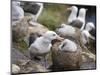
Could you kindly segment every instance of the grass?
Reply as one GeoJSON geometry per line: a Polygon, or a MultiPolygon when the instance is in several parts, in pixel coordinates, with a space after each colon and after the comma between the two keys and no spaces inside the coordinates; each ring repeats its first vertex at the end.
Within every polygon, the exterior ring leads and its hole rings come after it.
{"type": "Polygon", "coordinates": [[[13,43],[15,47],[16,48],[17,48],[22,52],[23,52],[28,49],[28,46],[26,42],[22,39],[20,39],[17,43],[13,43]]]}
{"type": "Polygon", "coordinates": [[[65,5],[51,4],[45,4],[44,7],[43,11],[38,20],[38,22],[42,24],[47,27],[47,28],[51,30],[55,30],[57,26],[61,24],[61,23],[66,21],[67,18],[65,12],[66,14],[66,10],[67,6],[65,5]]]}

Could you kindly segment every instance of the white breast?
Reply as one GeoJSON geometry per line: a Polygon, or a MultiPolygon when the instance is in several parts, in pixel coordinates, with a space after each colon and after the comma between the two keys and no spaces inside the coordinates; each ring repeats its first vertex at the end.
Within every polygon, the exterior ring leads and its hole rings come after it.
{"type": "Polygon", "coordinates": [[[34,47],[38,49],[38,53],[46,53],[50,51],[51,45],[50,43],[43,43],[41,39],[43,38],[41,37],[39,38],[38,39],[37,37],[36,42],[33,43],[30,47],[31,50],[34,52],[34,48],[33,50],[31,47],[34,47]]]}

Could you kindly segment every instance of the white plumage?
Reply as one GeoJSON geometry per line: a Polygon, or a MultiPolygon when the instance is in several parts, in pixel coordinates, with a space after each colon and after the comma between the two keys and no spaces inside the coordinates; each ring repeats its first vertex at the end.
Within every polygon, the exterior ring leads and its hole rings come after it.
{"type": "Polygon", "coordinates": [[[76,19],[78,10],[79,9],[75,6],[73,6],[69,8],[66,10],[71,10],[71,13],[69,17],[68,18],[68,24],[72,22],[72,21],[76,19]]]}
{"type": "Polygon", "coordinates": [[[75,19],[70,23],[68,24],[74,27],[76,27],[80,29],[81,30],[83,30],[85,25],[86,10],[88,9],[83,8],[82,7],[79,11],[78,17],[75,19]]]}
{"type": "Polygon", "coordinates": [[[85,25],[86,13],[87,9],[83,8],[81,8],[79,12],[78,18],[76,19],[78,19],[82,22],[83,22],[81,29],[82,30],[83,30],[85,25]]]}
{"type": "Polygon", "coordinates": [[[85,29],[89,31],[93,29],[95,29],[95,27],[93,23],[92,22],[88,22],[86,25],[85,29]]]}
{"type": "Polygon", "coordinates": [[[20,6],[20,2],[14,1],[12,1],[12,25],[15,25],[13,24],[19,21],[23,18],[24,18],[24,11],[20,6]]]}
{"type": "Polygon", "coordinates": [[[43,10],[43,3],[35,3],[37,4],[41,7],[40,8],[38,12],[35,17],[35,21],[37,21],[38,17],[39,17],[43,10]]]}
{"type": "Polygon", "coordinates": [[[65,36],[68,35],[75,34],[75,30],[76,32],[75,28],[69,25],[64,24],[60,24],[62,25],[58,28],[56,30],[57,33],[65,36]]]}
{"type": "Polygon", "coordinates": [[[77,46],[76,43],[68,39],[66,39],[60,44],[59,49],[59,50],[64,51],[66,51],[73,52],[77,50],[77,46]]]}
{"type": "Polygon", "coordinates": [[[86,25],[86,27],[82,32],[82,39],[84,44],[89,43],[89,38],[92,38],[90,39],[95,40],[95,37],[90,34],[89,31],[92,31],[90,30],[95,29],[95,27],[93,23],[92,22],[88,22],[86,25]]]}
{"type": "Polygon", "coordinates": [[[34,56],[39,56],[44,55],[49,52],[50,52],[51,45],[52,47],[51,41],[55,39],[62,39],[62,38],[58,36],[55,32],[51,31],[47,31],[44,35],[36,39],[37,40],[33,42],[35,43],[31,44],[30,48],[29,46],[29,50],[33,55],[34,56]]]}

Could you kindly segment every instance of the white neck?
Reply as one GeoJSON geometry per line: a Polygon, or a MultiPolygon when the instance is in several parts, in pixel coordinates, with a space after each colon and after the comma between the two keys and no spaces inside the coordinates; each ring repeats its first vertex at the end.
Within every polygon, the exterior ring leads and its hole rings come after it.
{"type": "Polygon", "coordinates": [[[68,23],[72,22],[75,18],[76,20],[77,15],[77,11],[74,11],[72,10],[70,15],[68,19],[68,23]]]}
{"type": "Polygon", "coordinates": [[[83,20],[85,20],[86,14],[86,12],[82,12],[84,13],[79,13],[78,18],[79,18],[83,20]]]}
{"type": "Polygon", "coordinates": [[[51,42],[46,39],[43,38],[45,37],[39,37],[41,38],[37,38],[36,42],[35,42],[31,45],[37,48],[39,53],[45,53],[49,52],[52,45],[51,46],[51,42]]]}
{"type": "Polygon", "coordinates": [[[36,22],[38,18],[42,12],[43,8],[43,4],[39,4],[40,8],[37,14],[36,15],[36,22]]]}

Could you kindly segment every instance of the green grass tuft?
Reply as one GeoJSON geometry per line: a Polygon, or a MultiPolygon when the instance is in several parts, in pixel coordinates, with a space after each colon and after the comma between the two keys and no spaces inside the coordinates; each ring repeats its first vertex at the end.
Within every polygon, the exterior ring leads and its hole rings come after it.
{"type": "Polygon", "coordinates": [[[53,5],[48,4],[44,6],[44,9],[38,20],[38,22],[42,24],[47,27],[47,28],[51,30],[55,30],[57,26],[64,22],[65,22],[67,17],[66,18],[66,14],[63,14],[67,12],[66,11],[67,6],[65,5],[59,5],[51,4],[53,5]]]}

